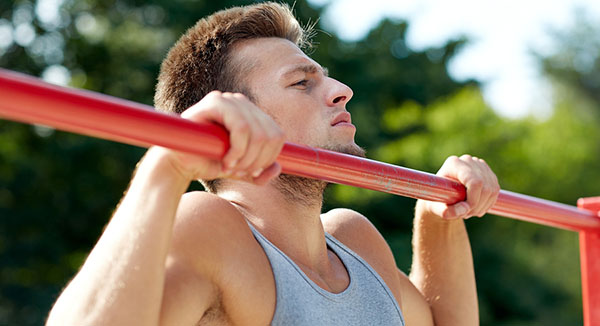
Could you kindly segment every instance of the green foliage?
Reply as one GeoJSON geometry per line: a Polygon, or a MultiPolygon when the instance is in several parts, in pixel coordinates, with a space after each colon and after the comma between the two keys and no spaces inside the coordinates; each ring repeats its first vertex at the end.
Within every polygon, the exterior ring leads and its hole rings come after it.
{"type": "MultiPolygon", "coordinates": [[[[355,95],[349,106],[358,129],[357,142],[369,149],[372,158],[434,173],[448,155],[468,153],[485,158],[498,174],[503,188],[570,203],[578,197],[599,193],[593,181],[598,179],[599,142],[597,104],[593,99],[583,103],[578,96],[566,96],[559,100],[553,116],[544,122],[532,119],[513,121],[498,117],[483,102],[475,81],[457,83],[447,75],[447,63],[466,41],[459,39],[440,47],[417,52],[407,47],[405,37],[408,26],[405,22],[384,20],[363,39],[356,42],[345,42],[323,31],[315,36],[317,46],[310,55],[330,70],[330,74],[353,88],[355,95]]],[[[123,145],[0,120],[0,307],[0,325],[40,325],[61,289],[77,270],[98,237],[127,185],[132,171],[144,150],[123,145]]],[[[174,41],[199,18],[222,8],[255,2],[249,0],[205,1],[65,0],[58,12],[59,19],[43,19],[34,12],[42,1],[15,0],[0,2],[0,26],[31,26],[36,34],[30,43],[0,48],[0,66],[40,76],[49,66],[62,65],[70,72],[70,85],[150,104],[160,61],[174,41]]],[[[553,325],[580,324],[581,312],[578,273],[576,240],[573,233],[492,217],[469,222],[477,270],[483,325],[553,325]]],[[[408,272],[411,258],[410,238],[413,200],[357,188],[333,186],[327,191],[328,207],[344,206],[356,209],[370,218],[381,229],[394,251],[400,267],[408,272]]],[[[296,13],[303,22],[316,21],[321,8],[312,8],[304,1],[294,1],[296,13]]]]}
{"type": "Polygon", "coordinates": [[[127,146],[46,129],[1,121],[0,126],[0,236],[0,280],[0,325],[40,325],[59,291],[79,268],[90,249],[90,244],[96,241],[112,209],[118,201],[127,184],[134,166],[141,154],[141,150],[127,146]]]}

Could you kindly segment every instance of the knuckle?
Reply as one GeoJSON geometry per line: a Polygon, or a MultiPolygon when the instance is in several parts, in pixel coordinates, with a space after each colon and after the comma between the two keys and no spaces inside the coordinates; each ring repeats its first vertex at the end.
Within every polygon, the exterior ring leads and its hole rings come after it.
{"type": "Polygon", "coordinates": [[[471,159],[472,159],[472,156],[468,154],[464,154],[460,156],[460,159],[464,160],[471,159]]]}
{"type": "Polygon", "coordinates": [[[263,144],[267,141],[268,137],[266,133],[262,131],[257,131],[253,133],[252,139],[252,143],[257,144],[263,144]]]}
{"type": "Polygon", "coordinates": [[[248,133],[250,130],[250,125],[248,121],[242,120],[241,122],[240,120],[234,129],[234,130],[240,133],[248,133]]]}
{"type": "Polygon", "coordinates": [[[479,178],[472,178],[466,183],[467,187],[472,188],[482,188],[483,186],[483,180],[479,178]]]}
{"type": "Polygon", "coordinates": [[[244,148],[240,146],[235,146],[233,143],[228,152],[228,156],[232,158],[238,158],[245,152],[244,148]]]}
{"type": "Polygon", "coordinates": [[[221,99],[223,95],[223,93],[217,90],[214,90],[210,92],[204,97],[207,99],[215,100],[217,99],[221,99]]]}
{"type": "Polygon", "coordinates": [[[271,136],[270,137],[273,143],[283,143],[285,138],[284,132],[279,129],[278,129],[274,131],[273,131],[271,136]]]}
{"type": "Polygon", "coordinates": [[[452,155],[448,157],[444,163],[444,165],[454,165],[460,160],[456,155],[452,155]]]}
{"type": "Polygon", "coordinates": [[[494,191],[494,187],[488,184],[484,185],[482,185],[482,192],[488,194],[492,194],[494,191]]]}

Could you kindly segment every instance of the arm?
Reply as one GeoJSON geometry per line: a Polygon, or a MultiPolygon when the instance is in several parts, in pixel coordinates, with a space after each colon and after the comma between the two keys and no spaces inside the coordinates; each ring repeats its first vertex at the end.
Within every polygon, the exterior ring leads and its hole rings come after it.
{"type": "Polygon", "coordinates": [[[482,216],[495,203],[499,190],[497,179],[484,161],[464,154],[461,158],[451,157],[446,161],[438,173],[441,176],[456,179],[467,187],[467,200],[453,205],[423,201],[417,201],[415,215],[413,241],[413,260],[410,279],[423,295],[430,306],[435,325],[479,325],[478,306],[474,271],[470,244],[463,220],[472,216],[482,216]]]}
{"type": "Polygon", "coordinates": [[[171,238],[171,231],[180,196],[186,190],[189,181],[175,175],[168,163],[162,160],[157,150],[150,150],[140,164],[129,189],[100,239],[90,254],[82,268],[60,296],[49,316],[47,325],[122,325],[129,324],[152,325],[156,323],[161,302],[163,280],[165,276],[165,260],[171,238]]]}
{"type": "Polygon", "coordinates": [[[139,165],[129,189],[105,230],[81,269],[59,297],[50,314],[47,325],[159,325],[165,282],[173,277],[188,280],[191,288],[199,290],[194,299],[200,317],[217,295],[208,275],[198,275],[180,261],[167,260],[167,256],[171,242],[174,220],[181,197],[188,187],[190,180],[222,178],[239,172],[253,175],[252,181],[263,184],[279,173],[280,168],[274,161],[283,145],[283,134],[273,121],[243,96],[236,94],[213,92],[181,116],[196,121],[210,120],[224,125],[230,132],[231,148],[221,161],[213,161],[160,148],[151,148],[139,165]]]}

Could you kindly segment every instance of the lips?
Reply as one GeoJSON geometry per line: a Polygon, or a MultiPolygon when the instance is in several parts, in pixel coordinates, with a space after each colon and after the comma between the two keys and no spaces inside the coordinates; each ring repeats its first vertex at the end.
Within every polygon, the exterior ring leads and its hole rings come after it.
{"type": "Polygon", "coordinates": [[[344,111],[344,112],[339,113],[333,120],[331,124],[331,126],[334,126],[341,123],[351,123],[351,116],[349,112],[344,111]]]}

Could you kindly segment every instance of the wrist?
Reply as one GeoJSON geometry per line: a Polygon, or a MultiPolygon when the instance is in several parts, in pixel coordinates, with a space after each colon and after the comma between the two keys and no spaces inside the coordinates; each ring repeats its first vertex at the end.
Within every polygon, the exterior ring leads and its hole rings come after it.
{"type": "Polygon", "coordinates": [[[173,152],[165,148],[159,147],[151,147],[138,164],[136,175],[137,176],[141,174],[152,179],[159,180],[161,183],[165,181],[174,185],[178,188],[183,188],[183,193],[186,190],[193,178],[191,172],[186,171],[179,166],[177,159],[173,152]]]}

